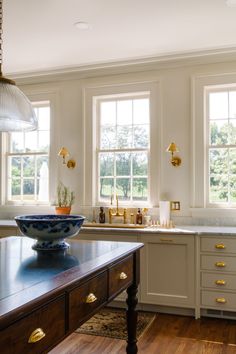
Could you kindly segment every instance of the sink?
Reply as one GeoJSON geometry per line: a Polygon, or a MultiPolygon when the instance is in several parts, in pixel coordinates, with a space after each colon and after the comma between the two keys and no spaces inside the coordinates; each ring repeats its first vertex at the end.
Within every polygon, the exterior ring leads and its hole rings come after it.
{"type": "Polygon", "coordinates": [[[144,225],[132,224],[114,223],[113,224],[107,223],[91,223],[87,222],[83,224],[83,227],[92,227],[109,228],[135,228],[133,229],[140,228],[145,228],[148,226],[144,225]]]}

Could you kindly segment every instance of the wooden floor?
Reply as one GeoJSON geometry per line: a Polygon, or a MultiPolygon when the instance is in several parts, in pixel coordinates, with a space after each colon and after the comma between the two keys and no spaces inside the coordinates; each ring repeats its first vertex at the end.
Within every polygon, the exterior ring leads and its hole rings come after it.
{"type": "MultiPolygon", "coordinates": [[[[219,319],[203,318],[196,320],[191,317],[179,316],[162,314],[158,314],[155,320],[145,333],[141,337],[138,342],[138,353],[142,354],[227,354],[236,353],[236,321],[219,319]]],[[[52,354],[117,354],[125,353],[126,342],[122,340],[73,333],[49,353],[52,354]]]]}

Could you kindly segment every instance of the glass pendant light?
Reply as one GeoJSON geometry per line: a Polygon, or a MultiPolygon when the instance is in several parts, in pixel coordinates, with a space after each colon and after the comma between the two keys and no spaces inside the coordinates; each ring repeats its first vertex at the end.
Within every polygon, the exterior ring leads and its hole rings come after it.
{"type": "Polygon", "coordinates": [[[14,81],[7,78],[3,77],[2,72],[2,30],[3,8],[2,4],[4,0],[0,0],[0,132],[23,131],[28,131],[33,130],[37,128],[37,119],[33,108],[30,101],[20,89],[16,86],[14,81]]]}

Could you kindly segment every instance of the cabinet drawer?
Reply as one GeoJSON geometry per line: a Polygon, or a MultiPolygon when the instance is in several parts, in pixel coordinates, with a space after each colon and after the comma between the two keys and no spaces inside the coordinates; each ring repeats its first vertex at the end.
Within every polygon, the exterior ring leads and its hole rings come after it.
{"type": "Polygon", "coordinates": [[[88,281],[84,284],[70,291],[69,296],[69,329],[74,330],[87,319],[92,316],[96,309],[98,308],[107,301],[107,291],[108,281],[107,272],[104,272],[88,281]]]}
{"type": "Polygon", "coordinates": [[[225,290],[236,290],[236,279],[235,275],[226,274],[221,272],[222,273],[213,273],[203,272],[201,276],[201,286],[204,288],[214,288],[220,290],[218,291],[225,290]]]}
{"type": "Polygon", "coordinates": [[[120,262],[116,264],[111,268],[109,270],[109,298],[114,295],[118,293],[123,289],[124,289],[132,282],[133,278],[133,257],[131,256],[120,262]]]}
{"type": "Polygon", "coordinates": [[[1,354],[7,354],[12,353],[16,354],[20,353],[29,354],[35,353],[33,354],[45,353],[47,349],[56,344],[62,339],[65,334],[65,298],[61,297],[46,305],[39,309],[0,332],[0,342],[1,354]],[[39,339],[41,335],[43,338],[33,343],[28,343],[30,336],[37,329],[41,329],[39,339]],[[42,336],[44,332],[45,336],[42,336]]]}
{"type": "Polygon", "coordinates": [[[229,293],[221,291],[208,291],[202,290],[201,295],[201,302],[202,306],[206,307],[210,307],[219,308],[223,310],[232,309],[230,310],[235,310],[236,306],[236,297],[235,293],[229,293]]]}
{"type": "Polygon", "coordinates": [[[205,252],[209,252],[228,253],[236,253],[236,244],[235,239],[230,238],[226,237],[201,237],[201,251],[205,252]]]}
{"type": "Polygon", "coordinates": [[[236,265],[235,258],[234,256],[218,255],[202,255],[201,258],[201,268],[205,270],[216,270],[220,272],[232,271],[236,271],[236,265]]]}

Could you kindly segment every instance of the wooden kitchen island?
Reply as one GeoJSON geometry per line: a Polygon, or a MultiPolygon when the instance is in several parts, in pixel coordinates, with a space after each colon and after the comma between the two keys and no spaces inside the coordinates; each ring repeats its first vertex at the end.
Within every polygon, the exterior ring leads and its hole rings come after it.
{"type": "Polygon", "coordinates": [[[141,243],[94,241],[67,240],[70,245],[69,249],[65,251],[35,251],[31,249],[34,240],[23,237],[9,237],[0,239],[0,354],[34,353],[32,354],[46,353],[50,350],[124,290],[127,289],[127,327],[128,331],[127,346],[127,353],[137,353],[136,336],[137,313],[136,309],[137,299],[136,295],[139,282],[139,264],[141,243]]]}

